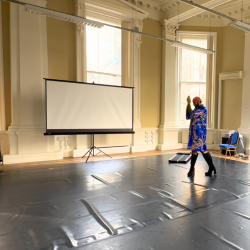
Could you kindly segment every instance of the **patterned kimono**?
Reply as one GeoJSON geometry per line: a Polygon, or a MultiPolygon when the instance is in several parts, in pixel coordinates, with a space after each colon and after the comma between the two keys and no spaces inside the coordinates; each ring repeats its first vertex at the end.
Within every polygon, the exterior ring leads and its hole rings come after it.
{"type": "Polygon", "coordinates": [[[207,151],[206,141],[207,131],[207,110],[203,105],[201,106],[197,109],[192,110],[190,104],[187,105],[186,114],[186,118],[187,120],[191,119],[189,131],[189,135],[188,148],[189,149],[196,152],[205,151],[203,152],[207,151]]]}

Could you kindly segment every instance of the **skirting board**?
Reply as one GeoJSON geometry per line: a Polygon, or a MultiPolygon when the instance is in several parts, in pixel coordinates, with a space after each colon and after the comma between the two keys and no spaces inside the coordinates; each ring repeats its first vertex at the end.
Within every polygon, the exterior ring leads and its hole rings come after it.
{"type": "Polygon", "coordinates": [[[170,150],[181,149],[185,148],[184,144],[180,143],[176,143],[178,144],[159,144],[158,146],[158,150],[162,151],[166,150],[170,150]]]}
{"type": "MultiPolygon", "coordinates": [[[[130,146],[125,146],[127,147],[120,147],[104,148],[100,148],[100,150],[101,150],[107,154],[111,155],[112,154],[126,153],[130,153],[130,146]]],[[[86,154],[89,149],[74,149],[76,150],[72,150],[72,157],[81,157],[86,154]]],[[[95,154],[100,151],[95,149],[95,154]]],[[[101,154],[97,154],[99,155],[103,155],[103,153],[99,153],[101,154]]]]}
{"type": "Polygon", "coordinates": [[[6,164],[14,164],[21,163],[34,162],[45,161],[58,160],[62,160],[63,158],[63,152],[50,152],[52,153],[48,153],[30,154],[26,154],[8,155],[4,155],[3,158],[3,163],[6,164]]]}

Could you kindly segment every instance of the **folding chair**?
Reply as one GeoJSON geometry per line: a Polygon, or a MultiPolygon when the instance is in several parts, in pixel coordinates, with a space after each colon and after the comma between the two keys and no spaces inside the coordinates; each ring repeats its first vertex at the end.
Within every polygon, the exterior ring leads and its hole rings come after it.
{"type": "Polygon", "coordinates": [[[231,158],[231,152],[235,152],[235,156],[237,160],[238,155],[236,150],[239,142],[239,134],[236,130],[236,133],[235,131],[232,137],[231,142],[230,144],[221,144],[219,145],[220,149],[220,151],[219,158],[222,153],[222,150],[226,150],[225,156],[225,160],[226,162],[227,153],[230,152],[230,160],[231,158]]]}

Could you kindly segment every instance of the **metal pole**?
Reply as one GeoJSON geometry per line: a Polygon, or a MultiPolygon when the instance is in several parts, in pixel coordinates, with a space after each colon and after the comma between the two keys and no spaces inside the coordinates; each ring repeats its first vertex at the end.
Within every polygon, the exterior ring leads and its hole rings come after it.
{"type": "Polygon", "coordinates": [[[94,153],[94,133],[93,136],[93,156],[95,156],[94,153]]]}

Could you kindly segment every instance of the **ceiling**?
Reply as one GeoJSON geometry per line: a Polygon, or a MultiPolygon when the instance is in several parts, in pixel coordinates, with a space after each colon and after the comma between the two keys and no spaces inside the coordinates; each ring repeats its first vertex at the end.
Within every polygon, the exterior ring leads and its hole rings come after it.
{"type": "MultiPolygon", "coordinates": [[[[159,20],[166,19],[172,22],[178,22],[182,25],[186,25],[207,26],[212,24],[212,26],[223,26],[228,24],[228,20],[209,13],[202,10],[178,1],[176,0],[125,0],[125,1],[146,11],[150,13],[148,18],[159,20]]],[[[207,7],[216,11],[245,22],[250,22],[250,0],[243,0],[243,6],[242,4],[242,0],[193,0],[194,3],[202,5],[207,5],[207,7]]]]}

